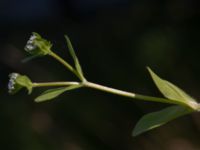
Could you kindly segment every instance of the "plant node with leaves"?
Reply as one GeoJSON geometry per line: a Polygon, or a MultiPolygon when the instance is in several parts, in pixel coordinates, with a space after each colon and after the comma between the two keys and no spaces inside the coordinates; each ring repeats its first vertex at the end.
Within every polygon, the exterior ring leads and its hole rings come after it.
{"type": "Polygon", "coordinates": [[[200,105],[197,101],[187,94],[181,89],[175,85],[167,81],[162,79],[157,75],[148,67],[147,68],[154,82],[159,90],[165,98],[163,98],[148,96],[143,95],[116,89],[98,84],[86,80],[77,56],[75,52],[68,36],[65,37],[69,51],[71,56],[74,61],[74,65],[69,64],[68,62],[52,51],[52,44],[37,33],[33,33],[33,34],[28,41],[24,49],[32,56],[25,60],[29,60],[35,57],[48,56],[52,57],[59,62],[68,70],[72,72],[80,81],[45,82],[41,83],[32,82],[27,76],[21,75],[17,73],[13,73],[9,75],[10,79],[8,85],[9,93],[14,94],[23,88],[27,88],[29,95],[34,88],[43,87],[58,87],[51,89],[47,90],[35,99],[36,102],[41,102],[45,101],[50,100],[57,97],[67,91],[85,87],[90,88],[122,96],[131,98],[131,100],[140,100],[154,102],[167,103],[172,105],[160,111],[154,112],[143,116],[136,125],[133,131],[132,135],[136,136],[142,133],[160,126],[170,121],[179,117],[196,111],[200,111],[200,105]]]}

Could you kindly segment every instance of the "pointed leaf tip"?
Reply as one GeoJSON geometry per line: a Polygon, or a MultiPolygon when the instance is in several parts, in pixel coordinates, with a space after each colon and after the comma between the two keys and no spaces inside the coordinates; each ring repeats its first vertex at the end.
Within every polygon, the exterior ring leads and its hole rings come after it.
{"type": "Polygon", "coordinates": [[[72,86],[58,88],[52,89],[50,89],[44,92],[39,96],[35,99],[35,102],[42,102],[53,99],[57,97],[63,93],[70,90],[76,89],[82,86],[78,85],[70,85],[72,86]]]}
{"type": "Polygon", "coordinates": [[[133,136],[137,136],[145,132],[153,129],[165,124],[174,119],[187,114],[191,112],[192,112],[192,110],[185,107],[179,106],[173,106],[166,108],[160,111],[155,112],[151,113],[148,114],[143,116],[138,122],[135,127],[132,134],[133,136]]]}
{"type": "Polygon", "coordinates": [[[71,42],[68,36],[66,34],[65,37],[67,44],[70,54],[72,57],[74,61],[75,67],[77,71],[83,80],[84,80],[84,77],[81,65],[80,64],[77,56],[71,42]]]}
{"type": "Polygon", "coordinates": [[[154,82],[159,90],[164,96],[170,100],[172,100],[176,102],[181,103],[183,104],[183,102],[186,106],[193,107],[192,104],[193,106],[196,102],[196,100],[195,100],[185,92],[181,89],[175,85],[165,80],[164,80],[157,75],[148,67],[147,68],[154,82]]]}

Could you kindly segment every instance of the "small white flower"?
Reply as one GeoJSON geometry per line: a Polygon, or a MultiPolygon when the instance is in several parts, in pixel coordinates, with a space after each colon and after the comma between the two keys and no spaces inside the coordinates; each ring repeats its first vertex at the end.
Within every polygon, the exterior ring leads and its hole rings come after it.
{"type": "Polygon", "coordinates": [[[27,89],[29,93],[31,93],[33,85],[32,86],[32,82],[27,76],[18,74],[19,73],[11,73],[9,76],[8,88],[8,92],[11,94],[15,94],[16,93],[23,88],[26,88],[27,89]]]}
{"type": "Polygon", "coordinates": [[[29,40],[30,41],[32,41],[36,39],[36,35],[32,35],[29,40]]]}
{"type": "Polygon", "coordinates": [[[15,88],[16,81],[15,83],[16,78],[20,75],[17,73],[12,73],[8,76],[10,77],[8,85],[8,92],[11,93],[12,93],[15,88]]]}
{"type": "Polygon", "coordinates": [[[27,42],[26,47],[25,45],[25,50],[28,52],[30,52],[37,48],[38,47],[34,44],[34,40],[37,38],[36,35],[32,35],[28,41],[27,42]]]}
{"type": "Polygon", "coordinates": [[[25,51],[26,51],[30,54],[34,56],[43,56],[49,54],[51,51],[51,47],[52,47],[51,43],[44,39],[38,34],[34,32],[30,37],[25,47],[25,51]]]}

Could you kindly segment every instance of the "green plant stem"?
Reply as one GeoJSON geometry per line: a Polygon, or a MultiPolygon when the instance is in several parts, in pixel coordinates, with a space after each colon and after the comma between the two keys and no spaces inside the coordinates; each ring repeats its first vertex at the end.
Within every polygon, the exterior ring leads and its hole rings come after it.
{"type": "Polygon", "coordinates": [[[130,92],[128,92],[116,89],[101,85],[86,81],[87,82],[83,83],[85,87],[87,87],[95,89],[106,92],[122,96],[136,99],[146,101],[156,102],[172,104],[180,105],[188,108],[194,110],[200,111],[200,104],[196,103],[197,102],[187,103],[183,102],[170,99],[155,97],[143,95],[130,92]]]}
{"type": "Polygon", "coordinates": [[[42,83],[33,83],[33,88],[40,87],[46,87],[61,86],[65,86],[76,85],[80,85],[80,83],[78,82],[44,82],[42,83]]]}
{"type": "Polygon", "coordinates": [[[55,53],[53,52],[49,53],[50,56],[54,58],[59,62],[62,64],[74,74],[82,81],[82,78],[76,70],[67,62],[62,58],[55,53]]]}
{"type": "Polygon", "coordinates": [[[101,85],[90,82],[86,82],[85,81],[84,86],[87,87],[95,89],[106,92],[122,96],[126,97],[133,98],[140,100],[146,101],[159,102],[163,103],[176,104],[183,105],[188,107],[189,106],[184,103],[179,102],[163,98],[161,98],[149,96],[142,95],[130,92],[128,92],[116,89],[101,85]]]}
{"type": "Polygon", "coordinates": [[[163,98],[148,96],[143,95],[134,93],[121,90],[117,89],[116,89],[109,87],[94,83],[87,81],[83,81],[85,82],[56,82],[38,83],[33,83],[33,87],[44,87],[61,86],[79,85],[81,86],[79,87],[85,87],[94,89],[102,91],[109,93],[118,95],[122,96],[136,99],[146,101],[156,102],[172,104],[180,105],[186,107],[192,108],[192,109],[196,108],[194,106],[190,106],[184,103],[182,103],[178,101],[171,100],[163,98]]]}

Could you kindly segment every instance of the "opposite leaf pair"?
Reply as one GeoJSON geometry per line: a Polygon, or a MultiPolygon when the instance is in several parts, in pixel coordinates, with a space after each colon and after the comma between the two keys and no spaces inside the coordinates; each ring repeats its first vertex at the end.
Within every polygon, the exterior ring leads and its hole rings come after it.
{"type": "Polygon", "coordinates": [[[137,124],[133,132],[133,136],[136,136],[146,131],[153,129],[162,125],[170,121],[179,117],[190,113],[194,111],[199,111],[199,104],[193,98],[188,95],[182,90],[173,84],[167,81],[162,79],[158,76],[149,68],[148,69],[156,85],[160,91],[169,101],[169,103],[172,101],[180,105],[174,106],[169,107],[157,112],[150,113],[142,117],[137,124]]]}

